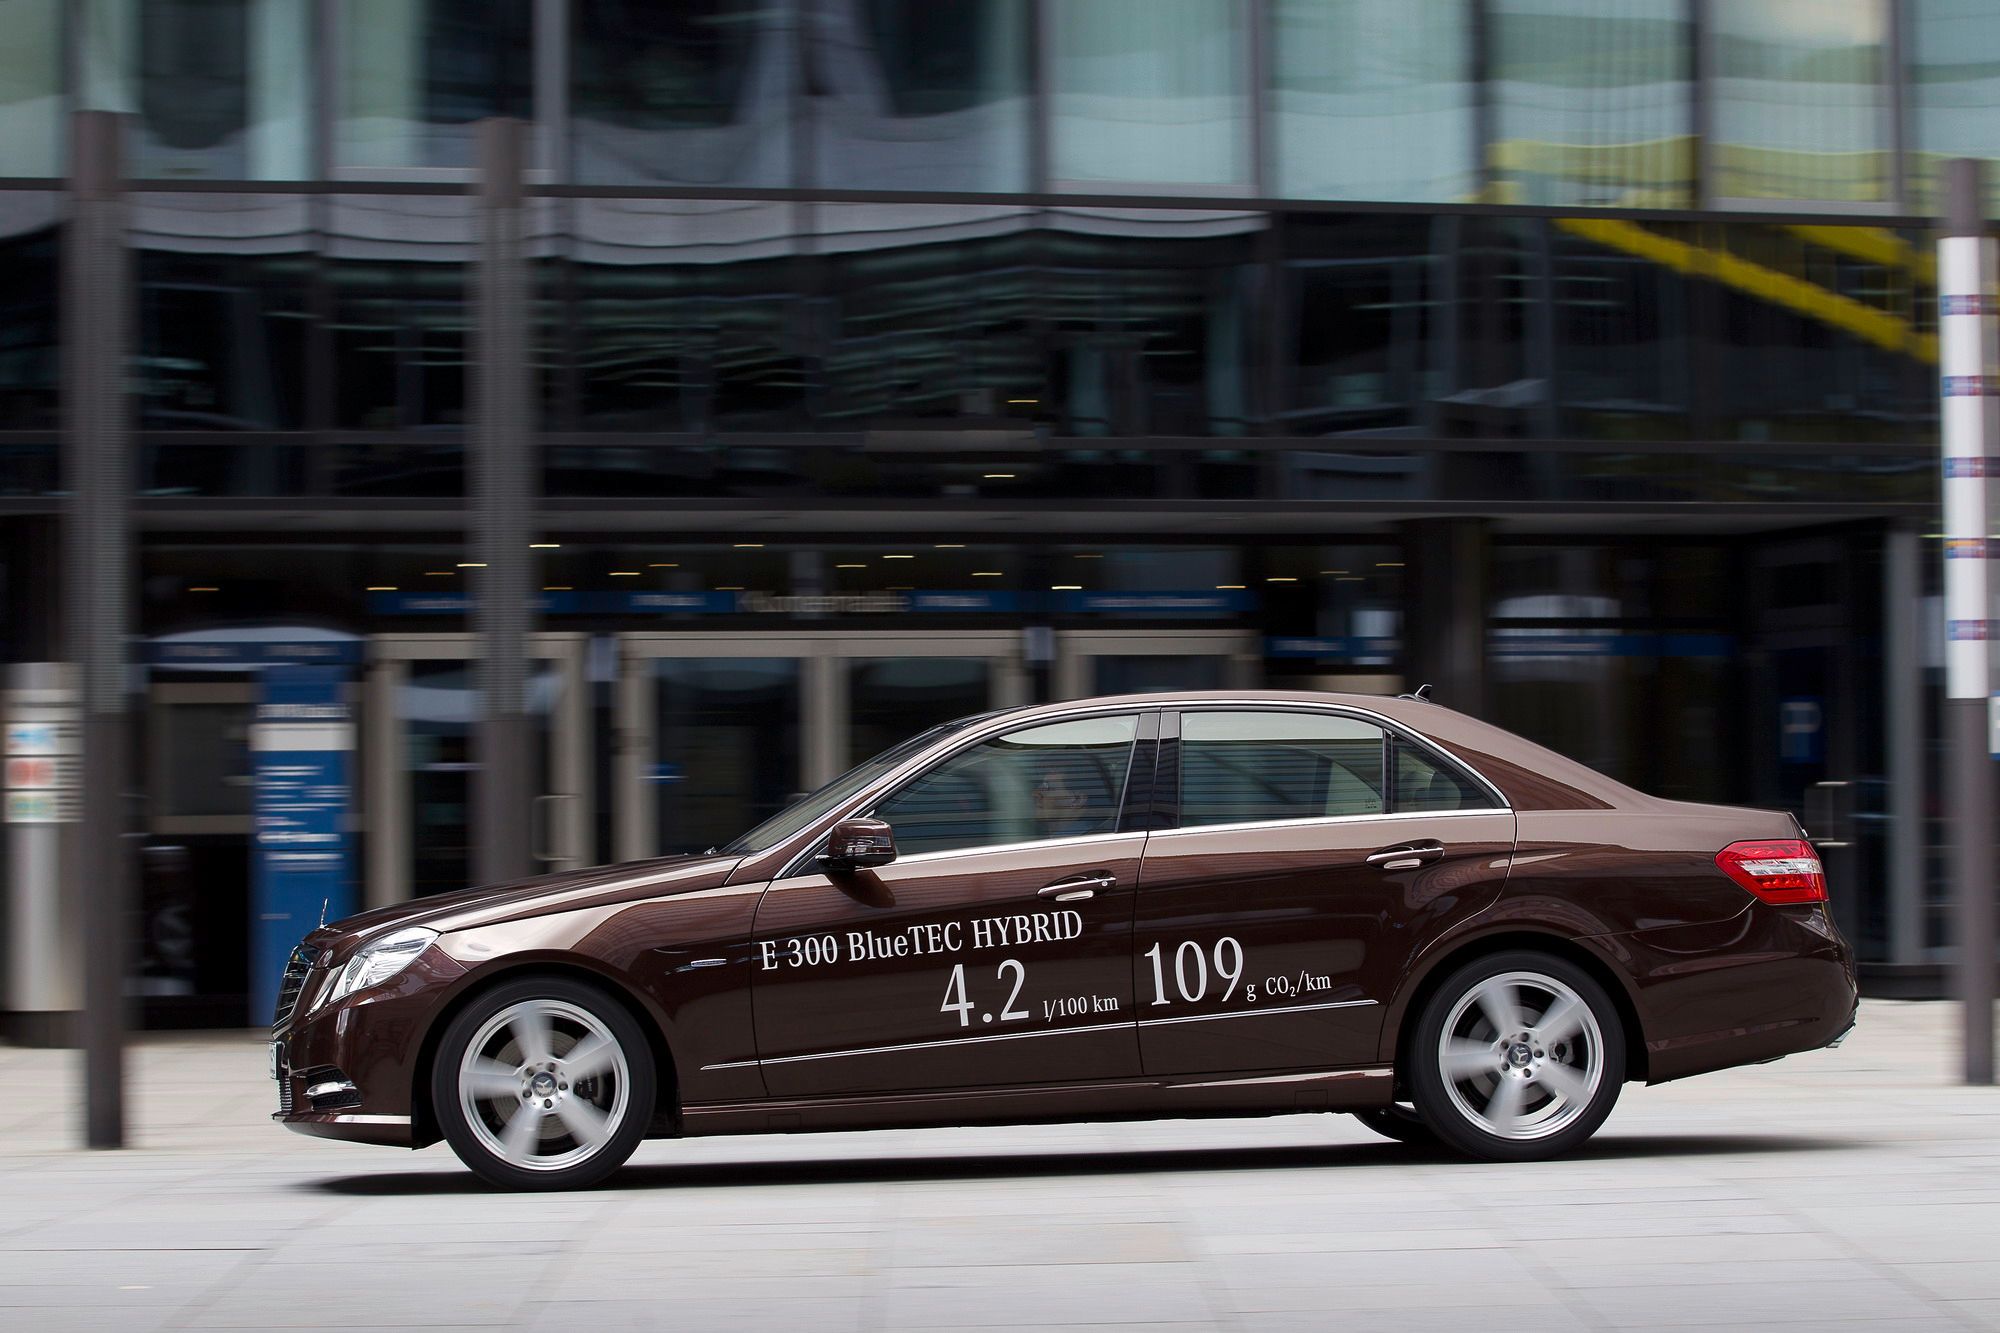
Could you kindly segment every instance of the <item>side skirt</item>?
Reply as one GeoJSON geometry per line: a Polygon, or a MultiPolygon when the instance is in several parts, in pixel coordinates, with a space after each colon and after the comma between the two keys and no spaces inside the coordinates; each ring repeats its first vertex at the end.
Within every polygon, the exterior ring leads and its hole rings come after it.
{"type": "Polygon", "coordinates": [[[681,1110],[681,1132],[687,1136],[1062,1122],[1066,1121],[1272,1115],[1366,1109],[1392,1101],[1393,1069],[1383,1066],[1319,1072],[1245,1073],[876,1095],[859,1095],[687,1105],[681,1110]]]}

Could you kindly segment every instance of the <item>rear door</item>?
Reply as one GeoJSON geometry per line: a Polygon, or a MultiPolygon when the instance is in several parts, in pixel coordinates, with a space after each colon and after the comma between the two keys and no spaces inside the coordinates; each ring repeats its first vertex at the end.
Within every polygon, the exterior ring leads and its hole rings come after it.
{"type": "Polygon", "coordinates": [[[759,904],[752,994],[758,1049],[767,1089],[774,1097],[882,1093],[1134,1076],[1139,1071],[1131,992],[1131,922],[1144,831],[1122,831],[1121,809],[1136,750],[1149,755],[1156,712],[1135,710],[1029,725],[958,749],[882,800],[872,812],[894,829],[899,859],[878,869],[828,873],[816,867],[772,883],[759,904]]]}
{"type": "Polygon", "coordinates": [[[1148,1074],[1333,1068],[1377,1063],[1383,1008],[1420,942],[1446,917],[1486,906],[1503,884],[1513,845],[1514,817],[1486,787],[1429,746],[1360,715],[1328,710],[1235,707],[1187,710],[1164,717],[1153,832],[1146,846],[1135,913],[1133,981],[1143,1070],[1148,1074]]]}

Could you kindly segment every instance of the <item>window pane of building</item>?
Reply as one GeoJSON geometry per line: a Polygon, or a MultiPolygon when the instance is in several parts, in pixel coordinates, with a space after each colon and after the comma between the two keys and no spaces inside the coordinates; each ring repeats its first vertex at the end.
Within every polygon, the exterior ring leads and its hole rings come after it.
{"type": "Polygon", "coordinates": [[[580,0],[573,6],[571,107],[575,177],[584,183],[780,187],[792,184],[791,94],[794,62],[789,4],[773,0],[580,0]]]}
{"type": "MultiPolygon", "coordinates": [[[[51,429],[57,424],[57,389],[59,381],[58,242],[65,201],[52,191],[8,191],[0,194],[0,430],[51,429]]],[[[53,447],[36,450],[32,460],[9,456],[0,472],[0,493],[41,492],[55,487],[53,447]]]]}
{"type": "Polygon", "coordinates": [[[1915,151],[1907,159],[1911,203],[1918,211],[1935,212],[1942,203],[1940,173],[1945,160],[1961,156],[1988,159],[1986,178],[1989,216],[2000,209],[2000,135],[2000,19],[1989,0],[1917,0],[1913,7],[1911,60],[1908,76],[1915,151]]]}
{"type": "Polygon", "coordinates": [[[817,0],[809,47],[815,175],[821,185],[843,188],[990,191],[1013,191],[1028,188],[1028,10],[1026,0],[817,0]]]}
{"type": "Polygon", "coordinates": [[[1889,198],[1888,0],[1731,0],[1710,7],[1711,195],[1716,198],[1877,202],[1889,198]]]}
{"type": "Polygon", "coordinates": [[[1494,135],[1487,152],[1498,201],[1515,204],[1686,207],[1692,202],[1694,151],[1691,83],[1692,41],[1685,0],[1495,0],[1489,10],[1494,135]]]}
{"type": "Polygon", "coordinates": [[[1248,185],[1248,155],[1247,39],[1244,10],[1237,0],[1056,0],[1048,13],[1052,176],[1066,184],[1110,183],[1211,188],[1248,185]]]}
{"type": "Polygon", "coordinates": [[[1431,342],[1438,328],[1440,220],[1416,216],[1304,215],[1285,219],[1279,342],[1280,433],[1293,436],[1412,432],[1426,420],[1425,408],[1433,388],[1431,342]]]}
{"type": "Polygon", "coordinates": [[[7,35],[0,43],[0,175],[38,177],[61,175],[61,0],[0,0],[0,31],[7,35]]]}
{"type": "Polygon", "coordinates": [[[299,179],[310,173],[311,75],[309,53],[309,0],[93,0],[82,12],[84,102],[93,108],[120,111],[132,116],[130,174],[144,178],[299,179]]]}
{"type": "Polygon", "coordinates": [[[341,14],[335,166],[365,172],[469,168],[474,162],[476,121],[492,116],[533,117],[532,0],[346,0],[337,11],[341,14]]]}
{"type": "Polygon", "coordinates": [[[1469,200],[1475,192],[1475,126],[1470,65],[1471,22],[1465,0],[1359,0],[1334,5],[1320,0],[1277,0],[1272,11],[1270,99],[1278,192],[1288,197],[1445,202],[1469,200]]]}

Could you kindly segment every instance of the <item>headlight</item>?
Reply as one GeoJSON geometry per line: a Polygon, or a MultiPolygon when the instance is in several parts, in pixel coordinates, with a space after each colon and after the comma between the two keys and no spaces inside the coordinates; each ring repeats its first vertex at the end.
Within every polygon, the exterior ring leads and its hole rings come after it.
{"type": "Polygon", "coordinates": [[[388,934],[363,946],[348,962],[314,1007],[320,1008],[365,988],[381,984],[403,971],[438,935],[437,931],[421,927],[408,927],[388,934]]]}

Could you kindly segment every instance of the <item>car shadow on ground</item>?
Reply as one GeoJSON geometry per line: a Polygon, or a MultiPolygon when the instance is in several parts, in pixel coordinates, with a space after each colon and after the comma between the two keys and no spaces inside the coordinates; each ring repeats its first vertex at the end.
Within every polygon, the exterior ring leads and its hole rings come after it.
{"type": "MultiPolygon", "coordinates": [[[[1442,1149],[1387,1142],[1259,1147],[1142,1149],[1096,1152],[1084,1150],[973,1155],[907,1155],[677,1163],[642,1162],[624,1167],[597,1189],[603,1191],[760,1186],[859,1184],[1159,1173],[1327,1169],[1392,1165],[1477,1166],[1442,1149]]],[[[1594,1140],[1563,1160],[1618,1160],[1835,1151],[1866,1146],[1855,1140],[1787,1135],[1724,1135],[1612,1135],[1594,1140]]],[[[299,1188],[348,1196],[426,1195],[493,1192],[491,1188],[452,1161],[448,1167],[342,1176],[300,1182],[299,1188]]],[[[430,1151],[449,1154],[439,1145],[430,1151]]]]}

